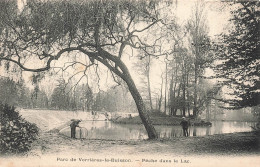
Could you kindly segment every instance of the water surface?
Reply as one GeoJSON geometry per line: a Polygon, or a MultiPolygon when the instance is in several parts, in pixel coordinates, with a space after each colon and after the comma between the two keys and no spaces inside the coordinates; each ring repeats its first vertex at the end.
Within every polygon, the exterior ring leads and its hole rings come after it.
{"type": "MultiPolygon", "coordinates": [[[[116,124],[112,122],[106,121],[83,121],[79,125],[84,128],[77,128],[76,133],[76,138],[97,139],[125,140],[130,140],[147,139],[148,137],[146,133],[145,129],[143,125],[120,124],[116,124]]],[[[212,123],[212,127],[189,127],[189,136],[203,136],[210,135],[227,133],[242,132],[250,131],[252,130],[250,126],[252,126],[256,123],[252,122],[238,122],[234,121],[230,122],[216,121],[212,123]]],[[[155,128],[158,133],[160,138],[166,138],[170,139],[176,137],[182,136],[183,134],[181,126],[172,126],[156,125],[155,128]]],[[[68,127],[59,132],[67,136],[70,136],[70,128],[68,127]]]]}

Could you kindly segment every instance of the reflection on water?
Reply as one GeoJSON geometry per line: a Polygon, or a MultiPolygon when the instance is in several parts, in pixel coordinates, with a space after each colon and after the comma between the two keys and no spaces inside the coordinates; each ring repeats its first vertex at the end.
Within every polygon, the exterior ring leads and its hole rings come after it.
{"type": "MultiPolygon", "coordinates": [[[[129,125],[115,124],[111,122],[107,121],[84,121],[80,123],[81,128],[77,128],[76,133],[76,138],[97,139],[125,140],[130,140],[147,139],[148,137],[144,128],[143,125],[129,125]]],[[[255,124],[251,122],[225,122],[217,121],[212,123],[212,127],[190,127],[188,131],[190,136],[201,136],[228,133],[240,132],[251,131],[251,126],[255,124]]],[[[155,126],[155,128],[158,133],[160,138],[172,138],[184,135],[183,134],[181,126],[155,126]]],[[[67,136],[70,136],[70,128],[68,127],[59,132],[67,136]]]]}

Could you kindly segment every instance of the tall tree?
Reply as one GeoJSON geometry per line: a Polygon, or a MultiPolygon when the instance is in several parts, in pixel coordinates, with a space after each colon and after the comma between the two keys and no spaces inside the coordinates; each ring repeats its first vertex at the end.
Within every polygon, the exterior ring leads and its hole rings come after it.
{"type": "Polygon", "coordinates": [[[193,116],[196,117],[199,111],[198,108],[198,86],[199,80],[202,75],[205,68],[205,65],[209,62],[207,61],[211,62],[211,59],[208,58],[209,54],[209,43],[210,41],[208,35],[208,29],[206,24],[205,9],[205,3],[201,2],[197,2],[194,7],[193,11],[192,16],[188,22],[187,26],[189,30],[190,40],[190,49],[192,50],[192,54],[194,58],[194,85],[193,106],[193,116]]]}
{"type": "Polygon", "coordinates": [[[45,109],[49,107],[49,99],[47,97],[46,93],[43,91],[37,86],[36,86],[31,94],[31,107],[36,108],[45,108],[45,109]]]}
{"type": "Polygon", "coordinates": [[[161,83],[160,92],[157,98],[157,106],[158,108],[157,109],[160,113],[162,104],[163,96],[163,87],[164,83],[163,82],[164,80],[163,73],[161,73],[161,83]]]}
{"type": "Polygon", "coordinates": [[[90,88],[88,84],[86,86],[86,90],[84,92],[84,96],[87,100],[86,101],[86,108],[87,110],[91,110],[93,103],[93,92],[91,88],[90,88]]]}
{"type": "Polygon", "coordinates": [[[72,98],[71,97],[66,89],[68,89],[68,87],[67,87],[64,79],[61,79],[57,82],[59,82],[56,88],[55,88],[51,97],[51,106],[59,109],[71,109],[70,102],[72,98]]]}
{"type": "Polygon", "coordinates": [[[259,46],[260,44],[260,30],[260,1],[240,1],[231,3],[231,7],[234,9],[231,11],[232,17],[230,20],[230,24],[234,26],[228,31],[230,32],[221,35],[216,48],[217,48],[217,58],[222,61],[217,62],[219,63],[215,66],[215,70],[218,78],[223,78],[226,80],[221,84],[227,85],[235,92],[231,93],[236,97],[230,100],[231,99],[223,99],[222,101],[229,103],[229,108],[240,108],[250,106],[255,106],[260,104],[260,83],[259,78],[260,56],[259,58],[260,50],[259,46]]]}
{"type": "Polygon", "coordinates": [[[141,34],[151,27],[160,22],[156,8],[158,1],[149,1],[143,0],[137,1],[115,0],[103,1],[91,0],[85,1],[79,0],[75,0],[71,2],[67,0],[50,1],[32,0],[28,0],[26,5],[23,11],[17,14],[15,5],[6,0],[0,3],[1,10],[0,13],[0,32],[1,44],[3,48],[1,51],[0,59],[17,64],[21,68],[26,71],[39,72],[48,70],[53,66],[53,62],[58,60],[66,55],[70,56],[76,53],[82,54],[89,58],[89,62],[85,64],[80,61],[72,64],[81,64],[84,68],[79,71],[85,76],[87,70],[91,67],[97,67],[99,62],[104,65],[110,70],[125,81],[135,101],[141,119],[151,140],[158,137],[154,128],[147,112],[142,98],[127,68],[122,59],[123,54],[126,46],[138,49],[144,49],[151,46],[145,44],[140,37],[141,34]],[[139,24],[142,28],[136,28],[139,24]]]}
{"type": "Polygon", "coordinates": [[[141,52],[138,57],[139,57],[139,59],[135,64],[135,70],[136,70],[139,75],[140,73],[141,79],[141,83],[146,86],[144,86],[143,95],[147,97],[149,104],[151,110],[153,110],[152,94],[151,89],[151,80],[150,73],[152,64],[152,60],[151,55],[142,56],[146,53],[145,52],[141,52]]]}

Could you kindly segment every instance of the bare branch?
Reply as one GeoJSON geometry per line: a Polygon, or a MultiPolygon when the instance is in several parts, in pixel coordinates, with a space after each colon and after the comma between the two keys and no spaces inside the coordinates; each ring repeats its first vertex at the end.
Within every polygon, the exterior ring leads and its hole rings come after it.
{"type": "Polygon", "coordinates": [[[77,83],[72,86],[68,92],[68,93],[74,88],[75,90],[76,87],[83,78],[84,77],[86,77],[85,73],[84,75],[82,75],[78,81],[77,82],[77,83]]]}
{"type": "Polygon", "coordinates": [[[157,20],[155,21],[151,24],[144,28],[140,30],[135,30],[131,32],[132,36],[135,32],[142,32],[148,29],[157,23],[161,21],[162,20],[157,20]]]}
{"type": "MultiPolygon", "coordinates": [[[[56,56],[53,56],[44,52],[43,53],[44,56],[49,57],[48,61],[47,62],[45,67],[32,69],[30,68],[25,67],[21,62],[19,57],[18,60],[14,60],[9,58],[4,57],[0,57],[0,60],[4,60],[12,62],[16,64],[22,69],[26,71],[36,72],[40,72],[45,71],[50,69],[51,67],[50,65],[53,60],[58,60],[61,56],[62,54],[66,52],[70,52],[75,50],[79,50],[78,49],[77,47],[73,47],[69,48],[66,48],[59,51],[56,56]]],[[[18,55],[17,55],[18,57],[20,56],[18,55]]]]}
{"type": "Polygon", "coordinates": [[[121,82],[116,79],[116,77],[112,71],[110,70],[112,77],[114,81],[115,82],[116,82],[118,86],[121,85],[121,82]]]}

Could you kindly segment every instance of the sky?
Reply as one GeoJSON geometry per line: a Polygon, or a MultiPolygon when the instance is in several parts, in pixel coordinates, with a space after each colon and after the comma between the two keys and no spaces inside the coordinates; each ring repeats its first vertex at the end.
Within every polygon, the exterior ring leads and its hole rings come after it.
{"type": "MultiPolygon", "coordinates": [[[[222,32],[228,22],[229,16],[230,18],[229,12],[225,6],[221,4],[220,4],[218,0],[205,0],[205,6],[204,13],[206,14],[206,18],[208,23],[209,29],[209,35],[212,37],[222,32]]],[[[196,3],[201,2],[198,0],[178,0],[177,7],[177,13],[176,11],[177,16],[181,19],[180,22],[184,22],[183,23],[189,19],[191,17],[192,13],[191,11],[196,3]]]]}
{"type": "MultiPolygon", "coordinates": [[[[219,34],[227,29],[228,22],[229,16],[230,18],[229,11],[225,7],[218,2],[214,0],[208,0],[206,1],[205,10],[206,17],[209,29],[209,34],[213,39],[215,35],[219,34]]],[[[178,20],[179,24],[183,25],[190,18],[192,14],[192,9],[194,6],[198,1],[194,0],[177,0],[177,7],[174,7],[172,12],[175,13],[178,18],[178,20]]],[[[153,89],[158,89],[161,81],[160,77],[162,70],[166,68],[165,67],[164,63],[161,63],[157,62],[156,64],[155,62],[151,72],[152,79],[151,80],[153,87],[153,89]]],[[[134,59],[133,58],[129,58],[129,56],[124,56],[124,61],[128,67],[128,68],[138,86],[140,82],[140,76],[138,76],[136,72],[135,67],[133,64],[134,59]]],[[[114,85],[114,83],[110,84],[111,82],[107,80],[106,74],[106,70],[105,70],[103,71],[102,71],[104,76],[102,78],[101,76],[101,81],[100,83],[101,89],[105,90],[112,85],[114,85]]],[[[25,0],[17,0],[18,4],[18,8],[21,10],[23,8],[23,4],[27,1],[25,0]]],[[[24,75],[25,80],[29,81],[31,74],[32,73],[25,72],[24,75]]],[[[55,84],[57,83],[51,83],[49,78],[46,82],[46,84],[51,84],[51,87],[56,85],[55,84]]],[[[207,74],[205,75],[211,75],[213,74],[212,70],[208,69],[206,70],[207,74]]],[[[93,85],[95,85],[94,82],[93,85]]],[[[175,0],[173,1],[176,2],[175,0]]]]}

